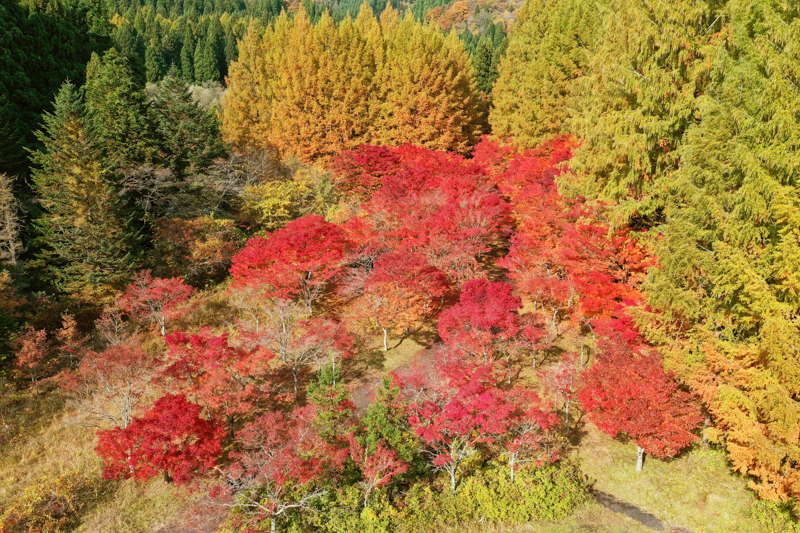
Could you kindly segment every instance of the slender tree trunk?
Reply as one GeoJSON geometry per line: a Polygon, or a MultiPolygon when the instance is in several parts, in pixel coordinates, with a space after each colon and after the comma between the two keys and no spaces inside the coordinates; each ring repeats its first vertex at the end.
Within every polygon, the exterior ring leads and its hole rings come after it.
{"type": "Polygon", "coordinates": [[[162,321],[160,325],[161,327],[161,331],[162,337],[166,335],[165,330],[165,321],[166,320],[162,321]]]}
{"type": "Polygon", "coordinates": [[[565,402],[564,406],[565,410],[565,427],[566,425],[565,433],[565,437],[568,437],[570,432],[569,417],[570,399],[566,399],[565,402]]]}
{"type": "Polygon", "coordinates": [[[298,373],[296,369],[292,367],[292,371],[294,382],[294,394],[297,399],[298,393],[298,373]]]}
{"type": "Polygon", "coordinates": [[[388,333],[387,328],[384,327],[383,330],[384,335],[383,338],[384,352],[388,352],[388,333]]]}
{"type": "Polygon", "coordinates": [[[452,493],[455,494],[456,490],[456,471],[455,467],[454,467],[450,469],[451,487],[452,493]]]}
{"type": "Polygon", "coordinates": [[[515,467],[513,459],[509,459],[510,471],[510,478],[512,482],[513,483],[515,479],[515,467]]]}
{"type": "Polygon", "coordinates": [[[277,529],[276,519],[273,515],[270,519],[271,525],[271,533],[276,533],[277,529]]]}
{"type": "Polygon", "coordinates": [[[640,446],[637,445],[637,457],[636,472],[640,472],[642,470],[644,457],[644,448],[640,446]]]}

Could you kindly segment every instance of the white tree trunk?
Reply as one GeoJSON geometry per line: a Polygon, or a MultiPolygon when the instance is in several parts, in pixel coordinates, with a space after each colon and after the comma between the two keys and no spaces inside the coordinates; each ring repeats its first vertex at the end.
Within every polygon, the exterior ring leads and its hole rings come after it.
{"type": "Polygon", "coordinates": [[[640,472],[641,471],[643,466],[644,453],[644,448],[640,446],[637,445],[637,457],[636,472],[640,472]]]}

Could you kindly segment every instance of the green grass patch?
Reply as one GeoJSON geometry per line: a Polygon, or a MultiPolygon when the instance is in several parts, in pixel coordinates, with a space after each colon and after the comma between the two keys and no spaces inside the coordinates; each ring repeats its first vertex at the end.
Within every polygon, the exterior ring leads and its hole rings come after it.
{"type": "Polygon", "coordinates": [[[586,425],[587,432],[576,452],[583,473],[595,480],[595,489],[609,493],[654,515],[663,522],[690,529],[696,533],[772,533],[752,518],[750,509],[755,501],[753,493],[747,489],[747,480],[731,471],[723,450],[696,448],[671,460],[663,461],[647,456],[642,473],[635,472],[636,452],[634,443],[623,443],[610,438],[591,425],[586,425]]]}
{"type": "Polygon", "coordinates": [[[535,521],[524,525],[508,526],[488,526],[484,524],[472,524],[448,531],[445,533],[652,533],[652,531],[634,520],[605,508],[593,502],[588,502],[568,517],[557,522],[547,521],[535,521]]]}

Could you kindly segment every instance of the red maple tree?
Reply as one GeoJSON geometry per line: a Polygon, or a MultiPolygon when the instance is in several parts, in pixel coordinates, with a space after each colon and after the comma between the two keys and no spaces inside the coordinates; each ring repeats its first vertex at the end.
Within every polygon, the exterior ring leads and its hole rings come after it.
{"type": "Polygon", "coordinates": [[[163,373],[164,377],[174,380],[183,392],[210,410],[213,416],[223,416],[226,420],[229,431],[232,435],[238,419],[264,409],[274,397],[273,371],[270,362],[275,356],[272,352],[261,348],[247,349],[230,344],[228,334],[214,335],[203,332],[191,336],[181,332],[173,332],[165,338],[170,348],[163,373]]]}
{"type": "Polygon", "coordinates": [[[255,237],[249,240],[244,249],[234,256],[231,271],[235,287],[256,287],[267,297],[281,299],[297,299],[311,311],[313,303],[322,293],[326,285],[340,270],[340,265],[350,245],[343,230],[338,226],[325,221],[323,217],[316,215],[308,215],[290,222],[286,226],[263,237],[255,237]]]}
{"type": "Polygon", "coordinates": [[[641,470],[644,452],[659,458],[671,457],[698,439],[693,432],[699,425],[702,419],[698,406],[689,393],[682,390],[672,376],[663,369],[661,358],[654,350],[632,345],[631,341],[618,335],[601,343],[601,350],[591,367],[584,371],[582,378],[583,384],[578,393],[578,397],[593,423],[610,435],[627,434],[637,445],[637,471],[641,470]]]}
{"type": "Polygon", "coordinates": [[[125,429],[130,425],[146,391],[157,370],[154,358],[145,353],[141,346],[141,338],[130,338],[99,352],[87,351],[76,369],[61,376],[60,382],[61,388],[76,401],[78,408],[89,414],[92,420],[98,424],[108,423],[125,429]]]}
{"type": "Polygon", "coordinates": [[[225,483],[218,486],[212,495],[221,503],[237,510],[237,515],[243,523],[255,525],[268,517],[272,532],[277,531],[277,522],[291,510],[312,509],[314,502],[328,491],[315,486],[315,481],[323,477],[335,475],[342,467],[349,454],[348,449],[337,449],[328,444],[315,428],[316,410],[313,404],[287,413],[279,411],[265,413],[244,427],[238,438],[239,450],[231,454],[231,465],[222,472],[225,483]]]}
{"type": "Polygon", "coordinates": [[[456,492],[459,470],[464,461],[475,452],[478,443],[494,444],[499,436],[507,432],[513,420],[515,405],[510,401],[508,392],[497,387],[493,367],[450,358],[445,355],[431,368],[417,367],[400,381],[408,399],[408,420],[414,432],[425,445],[425,452],[435,470],[444,471],[449,475],[451,490],[456,492]]]}
{"type": "Polygon", "coordinates": [[[140,319],[153,319],[160,327],[162,336],[166,336],[166,322],[168,318],[174,318],[178,313],[177,307],[188,300],[195,290],[179,278],[154,278],[149,270],[144,270],[135,276],[134,280],[126,289],[125,293],[118,299],[117,304],[120,308],[140,319]]]}
{"type": "Polygon", "coordinates": [[[374,447],[366,447],[361,445],[355,437],[351,435],[350,442],[350,450],[351,458],[361,472],[361,480],[358,484],[364,492],[364,507],[369,507],[369,497],[373,490],[384,486],[391,482],[392,478],[408,471],[408,464],[399,459],[397,452],[387,447],[382,440],[377,442],[374,447]]]}
{"type": "Polygon", "coordinates": [[[427,320],[434,317],[440,309],[443,298],[449,287],[446,277],[442,271],[428,263],[424,256],[415,253],[391,252],[383,255],[375,263],[374,268],[363,280],[362,294],[355,302],[356,316],[373,321],[383,332],[384,351],[388,350],[388,333],[402,334],[420,326],[427,320]]]}
{"type": "Polygon", "coordinates": [[[155,402],[152,408],[142,416],[134,418],[127,428],[118,427],[98,432],[98,443],[95,449],[104,462],[104,474],[105,479],[132,478],[147,480],[163,472],[165,479],[173,479],[177,484],[187,483],[197,475],[215,466],[217,459],[222,454],[221,441],[224,430],[212,421],[203,419],[200,415],[202,408],[198,405],[187,401],[185,396],[167,394],[155,402]]]}

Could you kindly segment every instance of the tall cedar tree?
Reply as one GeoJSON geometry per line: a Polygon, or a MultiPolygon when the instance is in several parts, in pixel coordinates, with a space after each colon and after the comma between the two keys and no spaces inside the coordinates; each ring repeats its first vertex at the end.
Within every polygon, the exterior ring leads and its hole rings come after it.
{"type": "Polygon", "coordinates": [[[34,187],[45,213],[34,224],[38,231],[42,247],[38,255],[55,286],[59,289],[93,303],[104,299],[123,287],[138,265],[137,247],[140,238],[130,228],[129,219],[112,183],[93,135],[86,126],[82,94],[71,84],[66,81],[56,98],[54,113],[44,115],[45,129],[36,134],[45,149],[32,153],[32,159],[37,168],[33,176],[34,187]]]}
{"type": "Polygon", "coordinates": [[[185,81],[181,79],[178,70],[173,66],[159,84],[155,99],[152,105],[152,114],[155,119],[155,127],[160,147],[157,157],[160,163],[171,170],[176,178],[180,179],[187,175],[205,170],[215,158],[223,157],[226,151],[221,139],[218,120],[214,112],[206,112],[193,101],[185,81]]]}
{"type": "Polygon", "coordinates": [[[707,0],[682,0],[666,3],[659,0],[613,0],[604,14],[602,33],[590,62],[590,72],[582,82],[578,112],[569,122],[571,131],[582,141],[571,163],[575,176],[562,180],[562,186],[601,199],[622,202],[616,214],[622,222],[635,216],[650,224],[658,220],[665,201],[665,189],[679,163],[678,148],[688,127],[698,120],[697,96],[706,90],[711,62],[708,55],[718,37],[726,16],[725,1],[707,0]]]}
{"type": "Polygon", "coordinates": [[[800,328],[796,317],[800,301],[800,279],[797,268],[800,257],[797,189],[800,164],[796,151],[800,143],[800,95],[795,84],[800,77],[800,12],[796,4],[767,1],[731,1],[731,30],[714,58],[713,81],[707,95],[699,99],[700,123],[690,129],[679,151],[683,167],[674,175],[670,190],[675,199],[667,208],[668,223],[657,230],[663,234],[656,251],[661,268],[654,272],[649,289],[651,306],[664,313],[653,322],[653,337],[664,344],[668,363],[705,401],[716,425],[706,432],[709,438],[726,446],[735,469],[758,478],[752,485],[762,498],[781,501],[800,496],[800,415],[797,402],[800,391],[800,328]]]}
{"type": "Polygon", "coordinates": [[[379,63],[376,78],[380,98],[379,111],[374,138],[381,144],[397,145],[411,143],[431,149],[465,152],[477,141],[484,121],[477,96],[478,91],[471,62],[455,31],[445,36],[437,26],[417,23],[410,12],[400,21],[397,14],[391,7],[382,13],[381,24],[385,50],[383,61],[379,63]]]}
{"type": "Polygon", "coordinates": [[[52,110],[52,102],[63,81],[68,79],[77,82],[83,79],[87,61],[93,51],[105,49],[109,44],[107,25],[101,22],[101,7],[97,1],[77,2],[19,2],[15,0],[0,0],[0,50],[4,51],[0,59],[0,171],[15,175],[25,172],[27,163],[25,148],[33,148],[36,143],[34,131],[40,123],[40,115],[45,110],[52,110]]]}
{"type": "Polygon", "coordinates": [[[579,92],[579,81],[587,75],[591,55],[600,29],[601,15],[597,4],[580,0],[528,0],[522,7],[509,40],[507,52],[500,63],[497,82],[492,93],[493,107],[489,116],[493,133],[502,137],[513,137],[518,146],[532,148],[548,137],[562,132],[570,107],[575,106],[571,99],[583,97],[579,92]]]}
{"type": "Polygon", "coordinates": [[[127,59],[113,48],[104,54],[102,58],[94,53],[87,67],[87,81],[85,87],[86,111],[87,123],[98,147],[101,151],[106,166],[114,170],[131,166],[152,160],[157,146],[153,125],[148,115],[149,111],[144,93],[134,80],[132,71],[127,59]]]}
{"type": "Polygon", "coordinates": [[[347,19],[336,25],[326,11],[314,26],[303,7],[292,19],[285,14],[265,30],[253,23],[241,43],[239,60],[231,65],[228,94],[224,103],[223,132],[235,146],[272,146],[296,153],[306,159],[325,158],[369,142],[396,144],[411,142],[432,148],[466,151],[480,132],[478,106],[473,71],[467,55],[456,35],[445,37],[438,28],[416,22],[410,15],[401,22],[393,10],[385,10],[380,25],[369,7],[364,5],[355,21],[347,19]]]}

